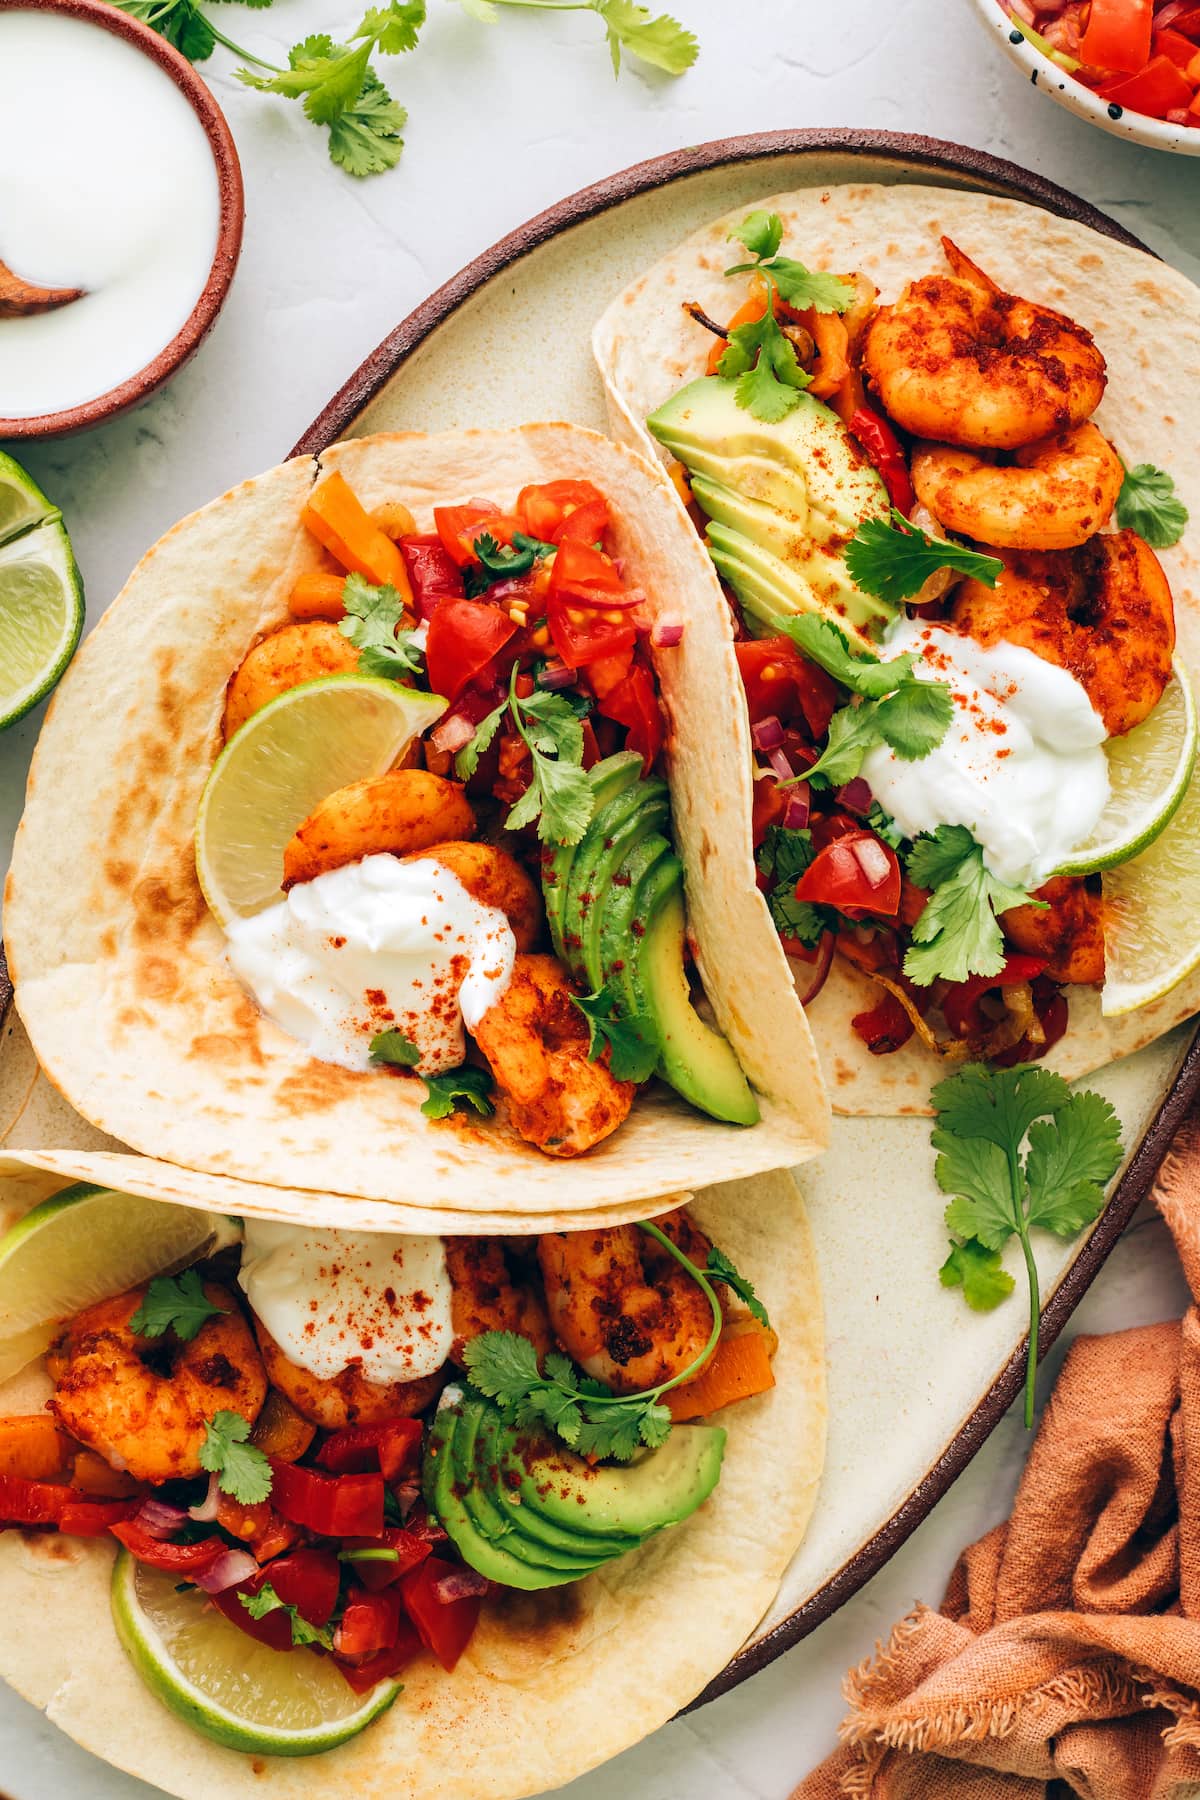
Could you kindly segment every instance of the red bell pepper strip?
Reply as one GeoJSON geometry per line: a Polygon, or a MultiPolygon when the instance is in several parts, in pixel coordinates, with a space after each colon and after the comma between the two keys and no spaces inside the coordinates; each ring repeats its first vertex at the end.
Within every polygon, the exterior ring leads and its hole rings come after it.
{"type": "Polygon", "coordinates": [[[1139,72],[1102,85],[1096,91],[1111,105],[1117,105],[1148,117],[1165,118],[1169,112],[1188,108],[1193,98],[1193,86],[1172,60],[1166,55],[1155,55],[1139,72]]]}
{"type": "Polygon", "coordinates": [[[856,829],[845,833],[820,850],[797,882],[796,897],[800,900],[833,907],[850,919],[880,915],[893,916],[898,912],[901,890],[901,871],[895,852],[871,831],[856,829]]]}
{"type": "Polygon", "coordinates": [[[179,1544],[154,1537],[134,1516],[111,1526],[112,1533],[136,1559],[150,1567],[185,1577],[209,1567],[228,1547],[224,1539],[213,1535],[192,1543],[179,1544]]]}
{"type": "Polygon", "coordinates": [[[378,1424],[350,1426],[332,1434],[317,1452],[316,1461],[322,1468],[334,1474],[359,1473],[380,1470],[390,1486],[400,1481],[416,1463],[423,1435],[421,1421],[410,1418],[398,1418],[378,1424]]]}
{"type": "Polygon", "coordinates": [[[942,998],[942,1011],[955,1038],[964,1039],[980,1031],[985,1024],[980,1003],[987,991],[1030,982],[1044,972],[1045,959],[1021,954],[1015,954],[1008,957],[1002,969],[995,975],[977,975],[949,986],[942,998]]]}
{"type": "Polygon", "coordinates": [[[443,600],[465,598],[465,589],[461,572],[436,535],[406,537],[399,544],[418,615],[424,621],[429,621],[443,600]]]}
{"type": "Polygon", "coordinates": [[[878,1004],[872,1009],[853,1016],[851,1021],[852,1027],[873,1055],[891,1054],[903,1046],[912,1036],[915,1028],[912,1020],[896,996],[885,990],[878,1004]]]}
{"type": "Polygon", "coordinates": [[[893,506],[906,516],[910,515],[916,503],[916,499],[903,449],[895,432],[889,423],[870,407],[858,407],[849,420],[848,431],[855,437],[883,480],[893,506]]]}
{"type": "Polygon", "coordinates": [[[382,1474],[354,1473],[334,1477],[271,1459],[273,1478],[271,1500],[278,1513],[322,1537],[340,1538],[350,1536],[379,1540],[383,1532],[385,1483],[382,1474]]]}
{"type": "Polygon", "coordinates": [[[1189,66],[1198,53],[1196,43],[1175,29],[1164,29],[1154,31],[1153,42],[1153,50],[1156,55],[1164,55],[1185,73],[1190,85],[1195,85],[1188,73],[1189,66]]]}
{"type": "Polygon", "coordinates": [[[431,1652],[448,1672],[454,1669],[476,1627],[483,1598],[477,1594],[443,1602],[435,1591],[438,1581],[455,1574],[455,1566],[432,1555],[418,1567],[403,1578],[401,1585],[405,1606],[425,1648],[431,1652]]]}
{"type": "Polygon", "coordinates": [[[98,1537],[107,1535],[113,1526],[130,1518],[141,1503],[138,1498],[103,1502],[72,1497],[63,1508],[58,1521],[58,1529],[63,1535],[86,1537],[98,1537]]]}
{"type": "Polygon", "coordinates": [[[11,1525],[57,1523],[63,1509],[72,1497],[70,1488],[13,1476],[0,1476],[0,1528],[11,1525]]]}
{"type": "Polygon", "coordinates": [[[367,1693],[380,1682],[396,1676],[422,1652],[421,1640],[415,1628],[407,1618],[401,1618],[395,1645],[353,1664],[337,1659],[337,1666],[350,1687],[358,1694],[367,1693]]]}
{"type": "Polygon", "coordinates": [[[1153,0],[1092,0],[1088,21],[1081,40],[1079,54],[1081,62],[1093,68],[1131,73],[1142,69],[1150,58],[1153,23],[1153,0]]]}

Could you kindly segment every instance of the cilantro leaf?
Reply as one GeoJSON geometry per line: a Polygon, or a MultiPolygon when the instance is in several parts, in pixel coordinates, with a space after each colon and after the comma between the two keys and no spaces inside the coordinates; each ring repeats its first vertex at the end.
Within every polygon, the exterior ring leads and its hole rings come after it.
{"type": "Polygon", "coordinates": [[[619,77],[622,49],[641,61],[672,76],[680,75],[693,65],[699,53],[699,45],[694,35],[668,14],[653,16],[648,9],[629,0],[591,0],[592,7],[604,21],[614,74],[619,77]]]}
{"type": "Polygon", "coordinates": [[[730,1259],[719,1248],[712,1246],[709,1251],[705,1271],[711,1280],[727,1286],[745,1303],[752,1316],[767,1330],[771,1330],[769,1316],[752,1283],[738,1271],[730,1259]]]}
{"type": "Polygon", "coordinates": [[[774,926],[781,936],[796,939],[807,949],[815,948],[827,930],[832,929],[835,916],[831,910],[797,899],[795,893],[796,884],[813,859],[815,853],[811,830],[769,826],[756,855],[756,866],[773,884],[765,894],[774,926]]]}
{"type": "Polygon", "coordinates": [[[778,214],[770,213],[763,209],[758,209],[748,214],[741,224],[733,227],[728,235],[730,239],[740,241],[753,257],[760,260],[774,257],[780,248],[783,232],[782,220],[778,214]]]}
{"type": "Polygon", "coordinates": [[[856,777],[868,750],[882,742],[903,760],[920,760],[942,741],[953,717],[953,701],[947,684],[922,678],[917,672],[922,659],[908,651],[886,661],[851,651],[846,635],[829,620],[810,614],[790,619],[784,627],[802,653],[860,698],[861,704],[841,709],[830,720],[826,750],[803,777],[822,776],[836,787],[856,777]]]}
{"type": "Polygon", "coordinates": [[[811,271],[801,261],[777,255],[782,242],[783,224],[779,215],[759,209],[753,212],[727,235],[741,242],[755,259],[752,263],[735,265],[725,270],[726,276],[750,272],[763,272],[770,276],[782,299],[799,311],[813,309],[819,312],[844,312],[853,305],[856,295],[854,284],[836,275],[811,271]]]}
{"type": "Polygon", "coordinates": [[[148,1338],[161,1337],[170,1327],[182,1342],[191,1342],[210,1318],[221,1315],[223,1309],[207,1300],[199,1274],[195,1269],[189,1269],[176,1276],[156,1277],[150,1282],[143,1300],[128,1323],[135,1334],[148,1338]]]}
{"type": "Polygon", "coordinates": [[[372,1060],[399,1067],[415,1067],[420,1060],[421,1053],[419,1047],[399,1029],[390,1029],[374,1035],[370,1041],[369,1053],[372,1060]]]}
{"type": "Polygon", "coordinates": [[[523,699],[515,693],[518,664],[514,663],[507,705],[519,733],[531,753],[531,778],[529,787],[511,809],[504,824],[513,832],[536,822],[540,841],[562,844],[578,844],[590,823],[596,796],[582,763],[583,735],[580,715],[563,695],[542,689],[523,699]]]}
{"type": "Polygon", "coordinates": [[[996,975],[1003,969],[1006,956],[998,915],[1012,907],[1035,903],[1027,891],[1003,882],[985,867],[982,850],[964,825],[942,826],[930,837],[918,837],[907,859],[907,872],[914,885],[932,889],[930,897],[912,929],[913,942],[905,957],[904,972],[912,982],[925,987],[938,978],[957,983],[973,975],[996,975]]]}
{"type": "Polygon", "coordinates": [[[416,48],[419,32],[426,19],[426,0],[390,0],[389,6],[369,9],[354,34],[355,39],[369,39],[383,54],[396,55],[411,51],[416,48]]]}
{"type": "Polygon", "coordinates": [[[530,1340],[515,1332],[494,1330],[483,1333],[466,1343],[463,1353],[463,1362],[473,1384],[481,1393],[505,1406],[514,1405],[541,1380],[536,1349],[530,1340]]]}
{"type": "Polygon", "coordinates": [[[1055,1072],[1036,1065],[1023,1065],[1007,1071],[994,1071],[981,1064],[969,1064],[935,1086],[931,1098],[941,1128],[959,1135],[986,1139],[1007,1152],[1009,1144],[1021,1142],[1034,1120],[1048,1114],[1057,1114],[1071,1099],[1071,1091],[1065,1080],[1055,1072]]]}
{"type": "Polygon", "coordinates": [[[930,576],[947,567],[993,588],[1004,566],[1001,560],[930,535],[913,526],[894,506],[890,512],[890,520],[872,518],[862,522],[846,546],[845,563],[852,580],[864,591],[894,606],[917,593],[930,576]]]}
{"type": "Polygon", "coordinates": [[[406,615],[399,592],[389,584],[374,586],[356,572],[347,576],[343,589],[343,602],[347,615],[339,624],[339,631],[360,651],[359,666],[365,673],[400,680],[423,670],[423,653],[413,641],[414,630],[398,630],[406,615]]]}
{"type": "Polygon", "coordinates": [[[1180,540],[1189,520],[1188,509],[1178,497],[1173,477],[1148,462],[1126,470],[1115,508],[1116,522],[1120,528],[1133,530],[1155,549],[1170,548],[1180,540]]]}
{"type": "Polygon", "coordinates": [[[939,1152],[934,1174],[942,1191],[954,1196],[945,1212],[947,1226],[961,1237],[977,1239],[987,1249],[999,1251],[1019,1225],[1005,1151],[989,1140],[971,1137],[961,1138],[939,1126],[931,1135],[932,1146],[939,1152]]]}
{"type": "Polygon", "coordinates": [[[1052,1121],[1038,1121],[1028,1129],[1027,1177],[1030,1195],[1029,1222],[1062,1237],[1071,1237],[1097,1216],[1104,1203],[1104,1185],[1119,1167],[1122,1151],[1119,1122],[1110,1103],[1096,1092],[1086,1091],[1071,1096],[1055,1113],[1052,1121]]]}
{"type": "MultiPolygon", "coordinates": [[[[385,171],[397,163],[404,147],[403,131],[407,121],[406,109],[393,100],[382,82],[369,71],[356,101],[330,124],[329,153],[333,162],[357,178],[385,171]]],[[[369,651],[359,660],[365,671],[374,674],[392,672],[370,665],[376,660],[369,651]]]]}
{"type": "Polygon", "coordinates": [[[596,1061],[607,1047],[610,1051],[610,1070],[615,1079],[642,1082],[649,1080],[658,1067],[661,1051],[659,1034],[653,1020],[647,1015],[637,1013],[619,1016],[617,995],[609,985],[599,991],[585,996],[571,995],[572,1002],[587,1018],[590,1033],[589,1060],[596,1061]]]}
{"type": "Polygon", "coordinates": [[[192,62],[208,60],[215,47],[217,35],[192,0],[111,0],[119,9],[147,24],[192,62]]]}
{"type": "Polygon", "coordinates": [[[458,1069],[443,1073],[422,1075],[429,1094],[420,1111],[430,1119],[441,1119],[449,1116],[455,1111],[473,1111],[485,1117],[493,1116],[495,1108],[490,1097],[492,1086],[490,1074],[480,1069],[464,1065],[458,1069]]]}
{"type": "Polygon", "coordinates": [[[476,726],[474,738],[456,755],[455,764],[456,774],[460,780],[467,781],[476,771],[480,756],[489,748],[508,710],[508,702],[504,701],[476,726]]]}
{"type": "Polygon", "coordinates": [[[1014,1278],[1001,1267],[999,1252],[987,1249],[973,1238],[963,1243],[952,1243],[949,1254],[939,1271],[939,1279],[944,1287],[962,1286],[965,1302],[973,1311],[990,1311],[1010,1295],[1015,1287],[1014,1278]]]}
{"type": "Polygon", "coordinates": [[[328,1651],[333,1649],[333,1631],[331,1626],[318,1627],[313,1625],[300,1614],[297,1606],[283,1602],[271,1583],[267,1581],[256,1594],[238,1594],[239,1601],[253,1619],[259,1620],[280,1609],[289,1615],[292,1645],[296,1647],[319,1645],[328,1651]]]}
{"type": "Polygon", "coordinates": [[[764,422],[777,423],[795,409],[800,391],[809,386],[811,379],[801,366],[794,346],[780,328],[771,307],[760,318],[736,327],[729,333],[728,345],[717,366],[722,377],[737,377],[736,399],[739,406],[764,422]]]}
{"type": "Polygon", "coordinates": [[[269,1462],[262,1450],[249,1443],[250,1426],[246,1419],[236,1412],[221,1409],[209,1422],[205,1439],[199,1450],[199,1460],[202,1468],[217,1475],[219,1488],[244,1505],[253,1505],[265,1500],[271,1492],[272,1476],[269,1462]]]}

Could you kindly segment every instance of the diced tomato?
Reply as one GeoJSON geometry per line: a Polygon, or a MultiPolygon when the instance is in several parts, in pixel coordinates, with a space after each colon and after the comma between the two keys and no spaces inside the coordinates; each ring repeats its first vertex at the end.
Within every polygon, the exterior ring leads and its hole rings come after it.
{"type": "Polygon", "coordinates": [[[554,559],[549,590],[560,598],[577,600],[600,608],[637,604],[626,592],[621,577],[613,562],[588,544],[573,539],[563,543],[554,559]]]}
{"type": "Polygon", "coordinates": [[[418,1567],[403,1578],[401,1585],[405,1606],[423,1644],[437,1659],[447,1671],[452,1671],[470,1639],[477,1624],[483,1598],[477,1594],[443,1602],[435,1591],[439,1581],[456,1573],[454,1565],[432,1555],[418,1567]]]}
{"type": "Polygon", "coordinates": [[[643,759],[643,774],[648,774],[662,746],[664,737],[663,719],[653,676],[647,667],[640,662],[635,664],[625,682],[605,695],[596,705],[603,715],[629,728],[625,747],[640,754],[643,759]]]}
{"type": "Polygon", "coordinates": [[[520,628],[504,611],[484,601],[444,600],[428,623],[426,663],[431,690],[453,704],[464,687],[480,675],[520,628]]]}
{"type": "Polygon", "coordinates": [[[418,1419],[398,1418],[378,1424],[351,1426],[334,1433],[323,1443],[316,1456],[317,1464],[334,1474],[357,1473],[380,1470],[389,1485],[395,1484],[415,1465],[422,1439],[423,1427],[418,1419]]]}
{"type": "Polygon", "coordinates": [[[634,622],[619,615],[637,605],[636,597],[627,595],[616,567],[590,545],[571,538],[561,545],[554,560],[546,602],[547,621],[557,653],[569,667],[579,668],[630,650],[637,637],[634,622]]]}
{"type": "Polygon", "coordinates": [[[421,1640],[415,1628],[407,1618],[401,1618],[396,1641],[391,1649],[381,1651],[354,1664],[339,1660],[337,1666],[354,1693],[366,1694],[381,1681],[396,1676],[422,1652],[421,1640]]]}
{"type": "Polygon", "coordinates": [[[292,1605],[307,1622],[318,1628],[327,1624],[337,1603],[340,1586],[340,1565],[333,1551],[308,1547],[295,1550],[270,1562],[244,1584],[243,1591],[255,1593],[269,1583],[285,1605],[292,1605]]]}
{"type": "Polygon", "coordinates": [[[1080,46],[1080,60],[1090,67],[1115,71],[1132,72],[1141,70],[1150,58],[1153,23],[1153,0],[1093,0],[1080,46]]]}
{"type": "Polygon", "coordinates": [[[1032,981],[1043,973],[1045,966],[1044,959],[1022,954],[1009,955],[1000,972],[991,976],[977,975],[948,987],[941,1001],[943,1013],[952,1032],[958,1039],[964,1039],[980,1031],[986,1024],[981,1005],[983,997],[989,991],[1032,981]]]}
{"type": "Polygon", "coordinates": [[[364,1473],[329,1476],[272,1459],[272,1503],[280,1514],[320,1536],[338,1538],[352,1536],[379,1540],[384,1526],[384,1481],[381,1474],[364,1473]]]}
{"type": "Polygon", "coordinates": [[[569,512],[557,529],[554,541],[560,545],[569,541],[577,541],[593,545],[602,541],[609,522],[609,509],[606,501],[600,497],[569,512]]]}
{"type": "Polygon", "coordinates": [[[97,1537],[106,1535],[113,1526],[130,1518],[140,1504],[140,1499],[106,1501],[90,1501],[73,1497],[64,1506],[58,1520],[58,1530],[67,1536],[97,1537]]]}
{"type": "Polygon", "coordinates": [[[872,915],[894,916],[898,910],[901,888],[900,866],[894,851],[872,832],[856,828],[821,848],[796,885],[797,899],[833,907],[851,919],[872,915]]]}
{"type": "Polygon", "coordinates": [[[840,838],[862,830],[861,821],[845,813],[820,814],[812,820],[811,827],[815,849],[820,850],[840,838]]]}
{"type": "Polygon", "coordinates": [[[847,429],[856,439],[884,482],[892,505],[907,516],[913,511],[916,498],[903,449],[895,432],[889,423],[871,408],[862,405],[851,415],[847,429]]]}
{"type": "Polygon", "coordinates": [[[361,1587],[350,1589],[346,1596],[343,1613],[334,1635],[334,1653],[340,1657],[355,1658],[372,1656],[381,1651],[393,1648],[397,1640],[402,1616],[402,1599],[398,1589],[371,1591],[361,1587]]]}
{"type": "Polygon", "coordinates": [[[600,531],[608,522],[607,504],[599,490],[587,480],[559,480],[524,487],[518,496],[515,510],[526,534],[545,542],[557,542],[559,533],[575,511],[599,505],[605,509],[600,531]]]}
{"type": "Polygon", "coordinates": [[[434,508],[433,517],[438,536],[446,553],[461,570],[478,560],[474,541],[485,532],[499,543],[508,544],[520,526],[516,519],[503,515],[495,504],[482,501],[459,506],[434,508]]]}
{"type": "Polygon", "coordinates": [[[627,679],[633,660],[633,646],[631,645],[616,654],[595,659],[587,667],[587,681],[597,698],[602,699],[627,679]]]}
{"type": "Polygon", "coordinates": [[[465,593],[462,575],[457,565],[447,553],[438,536],[412,536],[402,539],[399,546],[406,568],[418,615],[423,620],[429,620],[444,599],[462,599],[465,593]]]}
{"type": "MultiPolygon", "coordinates": [[[[1153,49],[1155,54],[1161,54],[1166,56],[1188,75],[1189,65],[1197,55],[1197,46],[1193,41],[1175,29],[1163,29],[1154,31],[1153,40],[1153,49]]],[[[1191,76],[1188,83],[1192,85],[1191,76]]]]}
{"type": "Polygon", "coordinates": [[[247,1506],[222,1492],[217,1497],[217,1524],[232,1535],[250,1544],[257,1559],[262,1563],[280,1554],[296,1543],[300,1535],[296,1526],[281,1517],[268,1501],[247,1506]]]}
{"type": "Polygon", "coordinates": [[[787,723],[800,714],[812,737],[823,738],[839,702],[838,687],[826,672],[803,656],[789,637],[778,636],[736,643],[735,649],[752,725],[772,715],[787,723]]]}
{"type": "Polygon", "coordinates": [[[600,659],[607,659],[632,649],[636,641],[636,628],[631,624],[606,621],[598,613],[584,612],[573,618],[566,602],[552,593],[547,600],[547,622],[555,649],[564,663],[575,669],[583,668],[600,659]]]}
{"type": "Polygon", "coordinates": [[[134,1516],[111,1526],[112,1533],[138,1560],[154,1568],[184,1576],[209,1567],[227,1548],[225,1541],[214,1534],[193,1543],[175,1543],[154,1537],[134,1516]]]}
{"type": "Polygon", "coordinates": [[[880,1001],[873,1009],[853,1016],[851,1021],[852,1027],[873,1055],[884,1055],[892,1053],[902,1047],[913,1034],[914,1024],[896,996],[884,990],[880,1001]]]}
{"type": "Polygon", "coordinates": [[[348,1539],[343,1542],[343,1550],[370,1549],[387,1549],[395,1552],[395,1559],[357,1561],[352,1564],[356,1578],[365,1587],[374,1591],[393,1585],[428,1556],[432,1548],[432,1540],[416,1531],[398,1527],[387,1527],[379,1540],[348,1539]]]}
{"type": "Polygon", "coordinates": [[[1096,91],[1108,102],[1149,117],[1164,118],[1169,112],[1188,108],[1193,98],[1193,87],[1175,63],[1166,55],[1156,55],[1137,73],[1101,85],[1096,91]]]}
{"type": "Polygon", "coordinates": [[[781,821],[786,805],[785,793],[774,778],[762,777],[753,782],[752,836],[753,845],[756,850],[763,841],[770,826],[781,821]]]}

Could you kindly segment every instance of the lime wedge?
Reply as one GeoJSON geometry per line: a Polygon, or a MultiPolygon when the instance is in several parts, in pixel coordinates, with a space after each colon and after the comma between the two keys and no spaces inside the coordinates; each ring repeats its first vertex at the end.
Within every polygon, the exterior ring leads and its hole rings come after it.
{"type": "Polygon", "coordinates": [[[254,1641],[208,1604],[201,1592],[176,1593],[173,1575],[147,1568],[122,1549],[112,1570],[111,1603],[117,1634],[144,1683],[172,1711],[197,1730],[232,1749],[260,1755],[303,1756],[330,1750],[358,1733],[391,1705],[401,1688],[394,1680],[383,1681],[364,1696],[355,1695],[332,1661],[306,1650],[279,1652],[254,1641]]]}
{"type": "Polygon", "coordinates": [[[1193,780],[1170,821],[1140,855],[1104,872],[1106,976],[1101,998],[1103,1016],[1119,1016],[1164,996],[1200,964],[1200,910],[1195,899],[1200,890],[1200,780],[1193,780]]]}
{"type": "Polygon", "coordinates": [[[35,525],[48,521],[58,522],[61,514],[27,473],[12,457],[0,451],[0,545],[6,544],[35,525]]]}
{"type": "MultiPolygon", "coordinates": [[[[80,639],[84,618],[82,585],[65,528],[57,515],[0,545],[0,729],[7,727],[27,713],[60,679],[80,639]]],[[[0,503],[7,491],[0,486],[0,503]]]]}
{"type": "Polygon", "coordinates": [[[385,773],[399,760],[415,737],[432,726],[446,709],[444,700],[386,680],[352,674],[323,677],[291,688],[251,716],[227,744],[215,764],[202,795],[196,829],[196,868],[207,903],[219,923],[255,913],[280,899],[284,847],[317,803],[346,784],[385,773]]]}
{"type": "Polygon", "coordinates": [[[9,1378],[46,1349],[58,1323],[94,1303],[196,1259],[206,1248],[237,1240],[237,1232],[224,1217],[99,1187],[81,1184],[67,1189],[35,1207],[0,1239],[0,1382],[9,1378]]]}
{"type": "Polygon", "coordinates": [[[1173,675],[1152,713],[1128,734],[1106,741],[1111,791],[1109,802],[1092,836],[1053,872],[1057,875],[1079,875],[1110,869],[1143,853],[1165,828],[1185,798],[1195,763],[1200,734],[1194,697],[1184,665],[1176,658],[1173,675]]]}

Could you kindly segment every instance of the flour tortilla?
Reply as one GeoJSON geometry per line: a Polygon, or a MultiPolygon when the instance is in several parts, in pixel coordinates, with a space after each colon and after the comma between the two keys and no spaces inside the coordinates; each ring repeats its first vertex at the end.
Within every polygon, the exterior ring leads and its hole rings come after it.
{"type": "MultiPolygon", "coordinates": [[[[1108,362],[1109,385],[1096,419],[1130,466],[1145,461],[1169,470],[1192,519],[1183,543],[1159,554],[1174,592],[1179,650],[1197,686],[1200,676],[1200,291],[1183,276],[1143,253],[1021,202],[916,185],[859,185],[779,194],[738,208],[694,234],[611,302],[595,329],[593,347],[606,387],[614,436],[667,461],[642,421],[682,385],[701,374],[713,338],[682,311],[683,302],[696,302],[718,321],[727,317],[742,284],[725,280],[724,269],[739,259],[728,232],[758,206],[781,215],[784,253],[818,269],[863,271],[877,283],[884,303],[896,300],[907,282],[946,267],[939,237],[945,233],[1007,290],[1052,305],[1092,331],[1108,362]]],[[[850,1027],[851,1016],[878,1004],[880,990],[837,957],[830,978],[808,1011],[835,1112],[858,1114],[927,1113],[929,1086],[944,1070],[916,1038],[895,1054],[874,1058],[850,1027]]],[[[1164,998],[1127,1016],[1104,1019],[1097,990],[1071,988],[1069,1032],[1043,1061],[1069,1078],[1083,1076],[1146,1045],[1200,1009],[1200,972],[1195,972],[1164,998]]]]}
{"type": "MultiPolygon", "coordinates": [[[[714,1415],[729,1433],[722,1476],[714,1494],[693,1518],[581,1584],[539,1595],[504,1595],[487,1602],[480,1629],[456,1671],[448,1676],[425,1657],[404,1673],[404,1692],[388,1714],[345,1747],[314,1759],[251,1759],[213,1744],[174,1717],[142,1684],[118,1645],[107,1598],[113,1550],[102,1542],[0,1533],[0,1603],[9,1626],[0,1639],[0,1675],[80,1744],[119,1768],[187,1800],[230,1800],[250,1789],[273,1800],[395,1800],[512,1800],[561,1785],[638,1741],[689,1702],[741,1646],[765,1612],[806,1529],[824,1456],[825,1408],[821,1301],[805,1215],[789,1175],[778,1173],[713,1189],[695,1202],[694,1215],[757,1285],[780,1335],[775,1390],[714,1415]]],[[[0,1388],[0,1413],[37,1410],[50,1390],[40,1365],[0,1388]]]]}
{"type": "Polygon", "coordinates": [[[75,1109],[100,1130],[143,1153],[194,1169],[287,1187],[463,1212],[555,1214],[646,1200],[809,1158],[828,1143],[828,1105],[810,1035],[753,875],[750,823],[750,742],[738,692],[730,626],[707,558],[656,469],[601,437],[563,423],[507,431],[374,437],[337,446],[318,460],[295,460],[246,483],[176,526],[145,557],[64,678],[40,738],[6,895],[6,945],[20,1012],[41,1066],[75,1109]],[[428,1121],[420,1114],[423,1087],[321,1062],[261,1015],[226,963],[222,933],[207,912],[194,872],[192,837],[200,795],[217,750],[225,684],[253,642],[287,618],[286,599],[298,575],[321,559],[299,516],[315,480],[339,468],[366,504],[401,498],[428,530],[434,505],[486,495],[507,506],[523,484],[568,476],[593,479],[614,504],[616,547],[653,609],[685,618],[683,644],[660,655],[661,688],[669,715],[675,839],[685,866],[689,927],[709,1002],[761,1097],[762,1123],[744,1130],[708,1119],[658,1083],[643,1093],[622,1130],[583,1158],[560,1162],[520,1140],[504,1119],[428,1121]]]}

